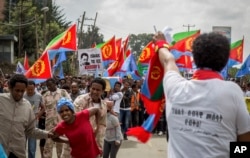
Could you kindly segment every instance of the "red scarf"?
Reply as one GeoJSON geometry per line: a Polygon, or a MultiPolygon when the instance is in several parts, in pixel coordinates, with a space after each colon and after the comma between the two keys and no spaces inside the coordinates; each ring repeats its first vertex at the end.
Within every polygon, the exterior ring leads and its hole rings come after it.
{"type": "Polygon", "coordinates": [[[193,75],[192,79],[199,80],[214,79],[216,78],[219,79],[223,80],[222,76],[218,73],[218,72],[206,69],[199,69],[195,71],[193,75]]]}

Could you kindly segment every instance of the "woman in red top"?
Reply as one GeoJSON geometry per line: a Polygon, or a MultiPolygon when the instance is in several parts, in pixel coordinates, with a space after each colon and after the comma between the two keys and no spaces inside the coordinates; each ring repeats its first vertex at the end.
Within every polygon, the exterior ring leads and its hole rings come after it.
{"type": "Polygon", "coordinates": [[[95,139],[94,132],[90,123],[89,118],[93,115],[100,115],[101,111],[97,108],[90,108],[77,113],[74,112],[74,108],[73,103],[69,100],[65,98],[63,98],[58,101],[57,106],[57,110],[61,117],[63,121],[58,124],[54,129],[54,133],[59,136],[65,135],[67,138],[63,137],[59,137],[53,140],[66,143],[70,143],[69,144],[71,148],[71,156],[74,158],[96,158],[101,152],[98,147],[95,139]]]}

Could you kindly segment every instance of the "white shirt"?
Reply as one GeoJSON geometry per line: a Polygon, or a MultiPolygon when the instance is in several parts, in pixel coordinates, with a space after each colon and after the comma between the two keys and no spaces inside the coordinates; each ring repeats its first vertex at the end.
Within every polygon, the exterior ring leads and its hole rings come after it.
{"type": "Polygon", "coordinates": [[[164,82],[164,91],[166,98],[166,113],[168,124],[169,133],[168,154],[168,158],[179,158],[183,157],[188,158],[220,158],[229,157],[229,148],[230,142],[237,140],[237,135],[243,134],[250,131],[250,118],[244,101],[243,94],[239,86],[233,82],[216,79],[204,80],[186,80],[176,72],[170,71],[165,74],[163,84],[164,82]]]}
{"type": "Polygon", "coordinates": [[[113,108],[114,112],[119,113],[120,113],[120,104],[123,97],[123,93],[121,92],[118,92],[114,93],[114,94],[110,96],[110,100],[113,101],[115,101],[113,108]]]}

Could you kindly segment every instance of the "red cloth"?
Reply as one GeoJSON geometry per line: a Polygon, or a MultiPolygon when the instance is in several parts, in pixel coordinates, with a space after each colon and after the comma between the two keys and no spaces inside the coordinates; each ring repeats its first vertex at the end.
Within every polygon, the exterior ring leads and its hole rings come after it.
{"type": "Polygon", "coordinates": [[[64,133],[69,140],[70,146],[72,150],[71,152],[71,156],[75,158],[95,158],[100,154],[100,150],[99,150],[97,145],[92,127],[89,120],[89,112],[88,110],[84,110],[76,114],[76,118],[73,124],[67,124],[64,122],[59,123],[55,129],[55,132],[59,134],[60,135],[64,135],[64,133]]]}
{"type": "Polygon", "coordinates": [[[223,78],[220,74],[219,72],[214,71],[207,69],[199,69],[195,71],[193,75],[192,79],[200,80],[213,79],[215,78],[223,80],[223,78]]]}

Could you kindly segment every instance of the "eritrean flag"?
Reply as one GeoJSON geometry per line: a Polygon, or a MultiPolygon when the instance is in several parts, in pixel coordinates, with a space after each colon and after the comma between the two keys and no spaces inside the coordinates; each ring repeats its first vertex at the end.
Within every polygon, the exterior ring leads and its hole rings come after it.
{"type": "Polygon", "coordinates": [[[241,40],[239,40],[231,44],[230,54],[228,63],[227,65],[228,67],[232,67],[234,65],[241,64],[243,61],[243,52],[244,38],[241,40]]]}
{"type": "Polygon", "coordinates": [[[127,135],[136,137],[140,142],[146,143],[149,139],[151,135],[151,133],[156,126],[162,113],[162,108],[161,106],[164,99],[163,87],[162,82],[164,74],[164,70],[160,62],[159,57],[157,53],[154,53],[151,60],[150,61],[148,72],[144,82],[142,86],[141,93],[141,97],[144,103],[144,105],[149,116],[142,126],[128,129],[127,135]]]}
{"type": "Polygon", "coordinates": [[[46,51],[48,51],[50,59],[50,60],[54,59],[58,52],[75,51],[77,50],[76,41],[76,24],[71,25],[68,29],[51,40],[47,46],[45,50],[46,51]]]}
{"type": "Polygon", "coordinates": [[[49,78],[52,78],[52,72],[50,63],[49,56],[47,51],[44,51],[40,58],[35,62],[32,66],[25,74],[25,75],[28,79],[32,80],[36,83],[40,83],[45,81],[49,78]]]}
{"type": "Polygon", "coordinates": [[[110,66],[108,65],[115,61],[117,60],[116,47],[116,43],[115,36],[112,37],[112,38],[101,46],[101,54],[103,62],[103,66],[106,68],[110,66]]]}
{"type": "Polygon", "coordinates": [[[138,59],[137,65],[138,67],[138,74],[139,72],[140,76],[144,76],[144,74],[148,71],[149,63],[151,59],[154,55],[155,54],[154,51],[155,53],[154,48],[154,44],[152,41],[148,43],[143,49],[138,59]]]}

